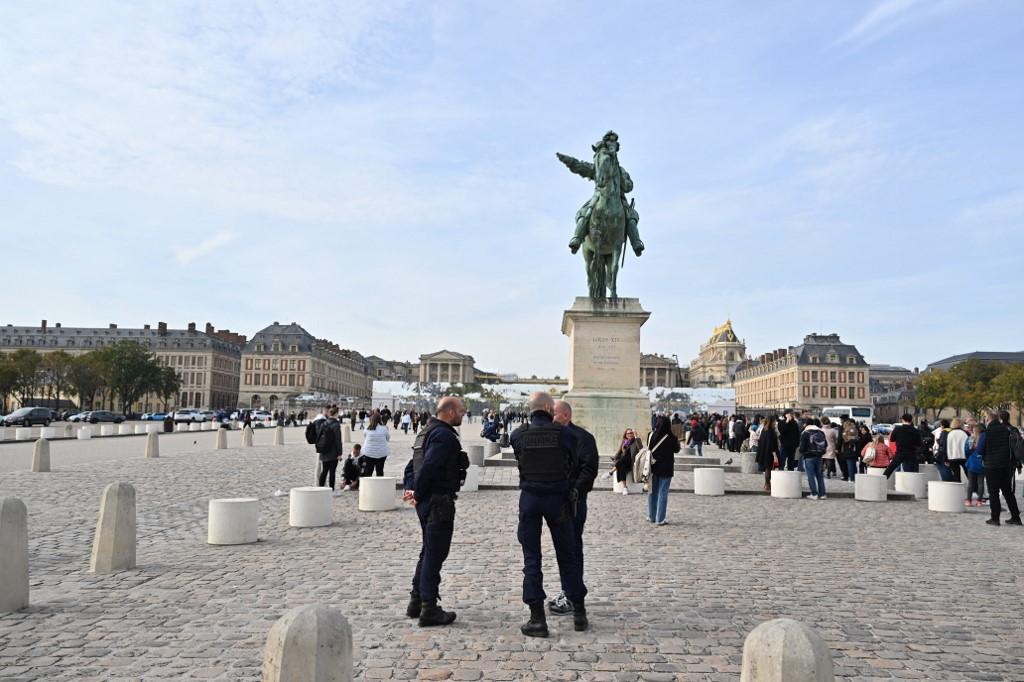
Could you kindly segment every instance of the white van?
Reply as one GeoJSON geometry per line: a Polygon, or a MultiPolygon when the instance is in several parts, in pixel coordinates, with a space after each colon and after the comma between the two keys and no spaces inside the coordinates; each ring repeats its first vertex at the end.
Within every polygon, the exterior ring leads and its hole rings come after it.
{"type": "Polygon", "coordinates": [[[844,417],[850,417],[859,423],[862,423],[869,427],[873,426],[873,408],[866,406],[833,406],[822,410],[822,416],[827,417],[834,422],[844,417]]]}

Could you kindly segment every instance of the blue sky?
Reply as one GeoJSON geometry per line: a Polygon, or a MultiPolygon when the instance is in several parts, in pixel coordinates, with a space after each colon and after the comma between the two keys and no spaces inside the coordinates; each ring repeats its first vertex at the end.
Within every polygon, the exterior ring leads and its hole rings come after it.
{"type": "Polygon", "coordinates": [[[874,362],[919,366],[960,351],[1024,349],[1024,236],[1024,4],[1009,0],[574,3],[94,2],[82,3],[7,2],[0,6],[0,214],[5,291],[0,323],[86,325],[209,322],[250,335],[272,321],[297,321],[314,333],[365,353],[406,360],[443,347],[470,353],[484,369],[565,375],[568,343],[560,333],[561,311],[586,290],[582,261],[567,250],[574,213],[592,188],[554,160],[556,150],[582,157],[609,127],[621,134],[621,162],[633,178],[645,255],[626,261],[619,294],[638,297],[652,315],[643,332],[643,349],[691,359],[714,326],[730,316],[752,355],[800,342],[809,331],[838,332],[874,362]]]}

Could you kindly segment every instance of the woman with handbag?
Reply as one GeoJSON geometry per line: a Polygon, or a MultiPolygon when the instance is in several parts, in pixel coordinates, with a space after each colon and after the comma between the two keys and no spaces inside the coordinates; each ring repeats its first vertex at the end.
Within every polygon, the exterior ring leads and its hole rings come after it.
{"type": "Polygon", "coordinates": [[[641,448],[641,441],[636,437],[633,429],[627,428],[623,434],[623,438],[618,451],[613,458],[613,467],[616,478],[616,482],[622,486],[622,495],[628,495],[628,481],[629,475],[632,471],[632,463],[641,448]]]}
{"type": "Polygon", "coordinates": [[[771,493],[771,471],[779,466],[780,441],[777,426],[777,416],[771,415],[767,419],[758,431],[756,458],[759,467],[764,473],[764,491],[771,493]]]}
{"type": "Polygon", "coordinates": [[[985,495],[985,481],[983,460],[981,454],[984,449],[985,439],[985,425],[978,423],[973,426],[972,434],[964,448],[970,448],[964,467],[967,471],[968,482],[966,496],[965,505],[978,507],[982,506],[985,495]],[[973,499],[976,493],[977,498],[973,499]]]}
{"type": "Polygon", "coordinates": [[[667,498],[674,471],[674,456],[680,449],[680,444],[671,431],[671,426],[668,418],[662,416],[657,419],[654,429],[648,438],[648,448],[651,458],[650,475],[650,491],[648,495],[648,513],[647,520],[660,526],[666,524],[667,498]]]}
{"type": "Polygon", "coordinates": [[[865,445],[861,452],[861,456],[864,463],[869,469],[879,469],[883,471],[888,467],[892,459],[892,454],[889,447],[886,443],[884,435],[878,435],[873,443],[869,443],[865,445]]]}

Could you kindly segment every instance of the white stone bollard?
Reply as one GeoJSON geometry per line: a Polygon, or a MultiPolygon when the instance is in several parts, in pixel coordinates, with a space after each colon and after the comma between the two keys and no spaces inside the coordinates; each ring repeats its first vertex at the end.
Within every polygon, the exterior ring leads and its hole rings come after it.
{"type": "Polygon", "coordinates": [[[50,440],[56,438],[56,427],[42,427],[40,430],[39,438],[50,440]]]}
{"type": "Polygon", "coordinates": [[[227,448],[227,429],[222,428],[217,430],[215,445],[215,449],[219,450],[227,448]]]}
{"type": "Polygon", "coordinates": [[[717,496],[721,496],[725,494],[724,478],[724,470],[720,468],[705,467],[707,468],[694,468],[694,491],[696,495],[717,496]]]}
{"type": "Polygon", "coordinates": [[[293,527],[316,527],[332,525],[333,519],[332,490],[328,487],[319,487],[310,486],[290,488],[289,496],[289,525],[293,527]]]}
{"type": "Polygon", "coordinates": [[[31,427],[19,427],[15,429],[15,439],[20,441],[21,440],[30,440],[33,436],[31,427]]]}
{"type": "Polygon", "coordinates": [[[254,543],[258,541],[259,500],[255,498],[226,498],[222,499],[210,499],[208,509],[208,544],[219,545],[230,545],[254,543]]]}
{"type": "Polygon", "coordinates": [[[742,452],[740,455],[740,461],[741,473],[748,474],[758,474],[758,466],[755,453],[751,452],[742,452]]]}
{"type": "Polygon", "coordinates": [[[465,481],[460,489],[460,492],[478,492],[479,490],[481,466],[471,464],[467,471],[465,481]]]}
{"type": "Polygon", "coordinates": [[[617,479],[614,479],[613,488],[613,493],[621,495],[624,489],[628,490],[628,494],[642,494],[644,491],[644,486],[642,483],[635,481],[631,470],[627,475],[626,481],[620,483],[617,479]]]}
{"type": "Polygon", "coordinates": [[[4,498],[0,503],[0,613],[14,612],[29,607],[29,577],[28,554],[27,509],[19,498],[4,498]]]}
{"type": "Polygon", "coordinates": [[[962,483],[935,481],[928,481],[928,507],[929,511],[953,513],[963,513],[964,507],[966,485],[962,483]]]}
{"type": "Polygon", "coordinates": [[[275,426],[274,446],[285,446],[285,430],[283,426],[275,426]]]}
{"type": "Polygon", "coordinates": [[[943,481],[937,467],[933,464],[925,464],[920,466],[920,473],[927,474],[927,481],[943,481]]]}
{"type": "Polygon", "coordinates": [[[895,490],[901,492],[905,492],[914,494],[916,499],[920,500],[927,498],[928,484],[927,474],[923,473],[903,472],[894,472],[895,484],[895,490]]]}
{"type": "Polygon", "coordinates": [[[202,423],[198,422],[190,422],[187,429],[191,432],[196,432],[201,431],[202,427],[202,423]]]}
{"type": "Polygon", "coordinates": [[[77,439],[82,440],[90,439],[93,434],[91,426],[82,426],[77,433],[77,439]]]}
{"type": "Polygon", "coordinates": [[[471,465],[482,466],[484,465],[484,445],[469,445],[465,448],[471,465]]]}
{"type": "Polygon", "coordinates": [[[41,438],[35,442],[33,452],[32,465],[31,472],[50,472],[51,468],[50,463],[50,449],[48,440],[41,438]]]}
{"type": "Polygon", "coordinates": [[[684,446],[681,451],[681,456],[696,456],[696,449],[692,447],[688,446],[684,446]]]}
{"type": "Polygon", "coordinates": [[[365,476],[360,478],[358,507],[359,511],[389,511],[396,509],[396,477],[369,477],[365,476]]]}
{"type": "Polygon", "coordinates": [[[175,425],[175,432],[183,432],[188,431],[189,425],[184,423],[179,423],[175,425]]]}
{"type": "Polygon", "coordinates": [[[113,425],[102,425],[100,428],[100,436],[111,436],[115,434],[116,427],[113,425]]]}
{"type": "Polygon", "coordinates": [[[131,435],[135,433],[134,426],[130,424],[119,424],[117,433],[120,435],[131,435]]]}
{"type": "Polygon", "coordinates": [[[204,421],[199,423],[200,429],[198,429],[202,431],[206,431],[210,430],[211,426],[211,422],[204,421]]]}
{"type": "Polygon", "coordinates": [[[269,633],[263,659],[262,682],[351,682],[353,678],[353,648],[351,627],[342,614],[336,610],[322,605],[307,605],[289,611],[273,625],[269,633]]]}
{"type": "MultiPolygon", "coordinates": [[[[884,473],[885,469],[881,467],[869,467],[867,475],[878,476],[884,477],[884,473]]],[[[895,478],[891,476],[887,480],[887,489],[890,491],[895,491],[895,478]]]]}
{"type": "Polygon", "coordinates": [[[162,429],[161,428],[161,424],[155,423],[150,423],[145,425],[144,432],[148,434],[149,433],[160,433],[162,429]]]}
{"type": "Polygon", "coordinates": [[[133,431],[135,435],[139,435],[147,433],[147,424],[134,424],[133,431]]]}
{"type": "Polygon", "coordinates": [[[145,452],[145,458],[159,458],[159,436],[156,432],[147,434],[145,452]]]}
{"type": "Polygon", "coordinates": [[[883,502],[887,500],[887,482],[884,477],[864,475],[859,475],[855,477],[855,500],[874,502],[883,502]]]}
{"type": "Polygon", "coordinates": [[[7,433],[6,428],[0,426],[0,441],[3,441],[7,439],[7,433]]]}
{"type": "Polygon", "coordinates": [[[352,433],[350,425],[344,423],[341,427],[342,443],[348,443],[352,442],[352,433]]]}
{"type": "Polygon", "coordinates": [[[499,454],[501,450],[500,446],[495,442],[488,441],[483,444],[484,450],[484,457],[490,457],[499,454]]]}
{"type": "Polygon", "coordinates": [[[247,426],[243,428],[242,433],[242,447],[253,447],[254,432],[252,428],[247,426]]]}
{"type": "Polygon", "coordinates": [[[827,645],[818,633],[806,625],[791,619],[774,619],[760,624],[749,633],[744,644],[740,682],[831,682],[835,679],[832,657],[827,645]]]}
{"type": "Polygon", "coordinates": [[[103,492],[96,533],[94,540],[90,568],[92,573],[110,573],[131,569],[136,566],[136,500],[135,489],[128,483],[112,483],[107,486],[103,492]]]}
{"type": "MultiPolygon", "coordinates": [[[[63,434],[65,438],[74,438],[76,434],[75,433],[75,426],[71,423],[67,423],[64,428],[64,434],[63,434]]],[[[2,435],[0,435],[0,440],[2,440],[2,435]]]]}
{"type": "Polygon", "coordinates": [[[783,470],[776,469],[771,472],[771,497],[793,499],[797,499],[802,497],[802,491],[801,484],[804,476],[804,472],[783,470]]]}

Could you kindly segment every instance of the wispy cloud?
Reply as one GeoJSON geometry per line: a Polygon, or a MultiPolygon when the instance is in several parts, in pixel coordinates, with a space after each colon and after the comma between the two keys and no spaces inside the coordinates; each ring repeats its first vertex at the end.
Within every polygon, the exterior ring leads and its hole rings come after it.
{"type": "Polygon", "coordinates": [[[229,232],[219,232],[213,236],[202,241],[195,246],[174,248],[175,257],[180,264],[186,265],[197,259],[211,254],[221,247],[232,241],[237,236],[233,233],[229,232]]]}
{"type": "Polygon", "coordinates": [[[898,29],[915,21],[956,9],[972,0],[881,0],[851,28],[835,41],[836,46],[860,47],[881,39],[898,29]]]}

